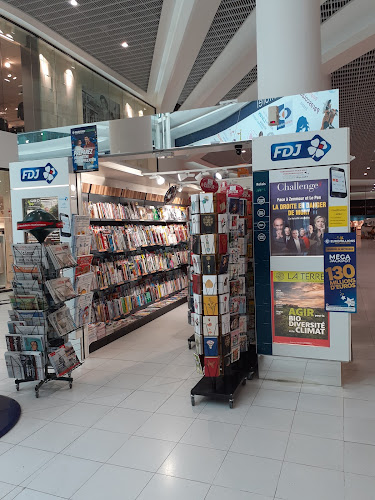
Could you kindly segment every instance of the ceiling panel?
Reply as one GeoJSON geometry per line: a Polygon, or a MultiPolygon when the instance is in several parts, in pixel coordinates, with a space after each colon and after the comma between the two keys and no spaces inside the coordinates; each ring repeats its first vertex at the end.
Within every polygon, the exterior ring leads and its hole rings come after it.
{"type": "Polygon", "coordinates": [[[73,7],[65,0],[7,0],[7,3],[30,15],[85,51],[142,89],[147,91],[148,83],[163,0],[94,0],[79,2],[79,7],[73,7]],[[127,41],[130,46],[126,49],[121,47],[122,41],[127,41]]]}

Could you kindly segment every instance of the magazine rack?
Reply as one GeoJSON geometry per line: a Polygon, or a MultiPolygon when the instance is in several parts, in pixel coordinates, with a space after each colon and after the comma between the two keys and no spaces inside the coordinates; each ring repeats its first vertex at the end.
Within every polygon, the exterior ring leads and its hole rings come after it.
{"type": "Polygon", "coordinates": [[[14,379],[18,391],[21,383],[40,380],[35,387],[35,396],[39,398],[39,390],[43,385],[52,380],[67,381],[71,389],[74,382],[70,372],[81,364],[75,354],[73,347],[64,344],[68,335],[77,330],[77,326],[74,322],[70,312],[65,303],[73,298],[70,291],[68,299],[60,300],[51,294],[47,283],[51,280],[62,278],[63,269],[74,267],[74,258],[70,259],[69,265],[57,262],[51,249],[55,245],[47,245],[43,243],[31,243],[19,245],[13,245],[14,258],[15,262],[14,268],[13,295],[10,299],[14,310],[10,312],[14,334],[7,335],[8,348],[15,347],[8,352],[7,363],[13,373],[20,372],[29,376],[14,379]],[[53,350],[63,346],[69,364],[53,350]],[[21,356],[12,357],[12,351],[17,351],[21,356]],[[51,357],[55,355],[56,359],[51,363],[51,357]],[[13,342],[22,343],[17,346],[13,342]],[[32,351],[36,351],[34,357],[32,351]]]}

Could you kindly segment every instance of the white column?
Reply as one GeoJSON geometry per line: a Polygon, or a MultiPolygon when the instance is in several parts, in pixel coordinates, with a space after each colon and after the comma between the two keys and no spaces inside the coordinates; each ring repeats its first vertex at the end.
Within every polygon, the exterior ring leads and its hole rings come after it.
{"type": "Polygon", "coordinates": [[[259,99],[323,90],[325,89],[321,71],[320,0],[257,0],[256,12],[257,38],[258,95],[259,99]]]}

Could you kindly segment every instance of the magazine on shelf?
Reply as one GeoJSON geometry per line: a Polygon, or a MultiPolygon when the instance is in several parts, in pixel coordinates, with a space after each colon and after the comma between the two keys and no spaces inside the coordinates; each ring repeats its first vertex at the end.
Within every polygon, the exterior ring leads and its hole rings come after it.
{"type": "Polygon", "coordinates": [[[75,302],[75,322],[78,328],[82,326],[82,325],[87,324],[91,322],[92,305],[93,295],[93,291],[79,296],[75,302]]]}
{"type": "Polygon", "coordinates": [[[91,265],[93,257],[93,255],[85,255],[83,256],[78,256],[77,259],[77,266],[75,269],[75,277],[85,274],[91,271],[91,265]]]}
{"type": "Polygon", "coordinates": [[[71,281],[68,277],[62,277],[46,281],[46,285],[48,290],[51,295],[53,300],[56,304],[74,298],[76,294],[73,288],[71,281]]]}
{"type": "Polygon", "coordinates": [[[44,378],[44,355],[42,352],[26,351],[21,352],[5,352],[5,357],[6,365],[9,377],[13,378],[31,380],[40,380],[44,378]]]}
{"type": "Polygon", "coordinates": [[[90,254],[91,246],[91,238],[92,240],[91,234],[87,234],[87,235],[76,236],[74,239],[74,252],[77,257],[90,254]]]}
{"type": "Polygon", "coordinates": [[[75,330],[76,328],[71,315],[70,311],[66,305],[65,305],[53,313],[49,314],[48,319],[50,323],[57,333],[62,336],[75,330]]]}
{"type": "Polygon", "coordinates": [[[71,343],[67,341],[67,343],[54,351],[48,355],[49,360],[55,372],[58,377],[64,376],[79,366],[80,362],[71,343]]]}
{"type": "Polygon", "coordinates": [[[5,336],[7,349],[8,351],[17,352],[22,351],[23,349],[22,335],[10,334],[5,336]]]}
{"type": "Polygon", "coordinates": [[[82,215],[73,215],[73,235],[76,236],[81,236],[90,235],[90,216],[82,215]]]}
{"type": "Polygon", "coordinates": [[[12,305],[13,309],[24,310],[37,310],[39,309],[37,296],[33,295],[9,295],[10,303],[12,305]]]}
{"type": "Polygon", "coordinates": [[[49,256],[52,262],[54,268],[58,270],[71,267],[74,267],[77,263],[73,257],[70,248],[69,243],[63,243],[58,245],[47,245],[47,251],[49,256]]]}
{"type": "Polygon", "coordinates": [[[76,294],[78,295],[82,295],[90,292],[92,286],[94,275],[93,271],[88,273],[84,274],[77,276],[77,277],[75,281],[75,286],[76,294]]]}
{"type": "Polygon", "coordinates": [[[29,335],[37,335],[44,334],[44,326],[27,325],[25,321],[11,321],[7,323],[8,327],[8,331],[10,334],[29,335]]]}
{"type": "Polygon", "coordinates": [[[45,249],[45,247],[38,243],[29,243],[27,244],[13,244],[12,249],[14,260],[15,266],[22,266],[26,267],[43,265],[47,270],[49,267],[48,261],[45,249]]]}

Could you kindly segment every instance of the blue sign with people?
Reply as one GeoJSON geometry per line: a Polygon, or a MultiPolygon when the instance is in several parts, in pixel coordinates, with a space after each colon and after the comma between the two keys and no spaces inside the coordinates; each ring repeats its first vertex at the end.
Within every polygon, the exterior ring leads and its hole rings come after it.
{"type": "Polygon", "coordinates": [[[84,126],[77,128],[71,129],[72,156],[73,160],[73,168],[74,172],[80,172],[95,171],[99,170],[97,130],[96,124],[91,126],[84,126]]]}

